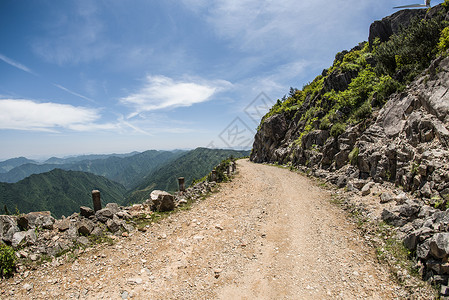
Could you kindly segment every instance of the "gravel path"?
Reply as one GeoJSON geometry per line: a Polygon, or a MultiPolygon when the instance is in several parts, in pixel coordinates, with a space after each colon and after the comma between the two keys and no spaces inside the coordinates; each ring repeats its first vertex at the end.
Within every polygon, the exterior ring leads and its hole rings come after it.
{"type": "Polygon", "coordinates": [[[2,281],[0,285],[0,299],[124,299],[128,298],[139,299],[392,299],[400,289],[389,277],[388,273],[377,261],[373,249],[365,245],[363,240],[341,210],[330,202],[330,192],[321,189],[310,180],[285,169],[264,165],[254,164],[241,159],[238,163],[238,173],[232,182],[222,184],[219,192],[196,204],[189,210],[176,213],[154,225],[146,232],[134,232],[128,237],[120,237],[114,245],[102,245],[86,250],[73,262],[41,268],[18,277],[2,281]]]}

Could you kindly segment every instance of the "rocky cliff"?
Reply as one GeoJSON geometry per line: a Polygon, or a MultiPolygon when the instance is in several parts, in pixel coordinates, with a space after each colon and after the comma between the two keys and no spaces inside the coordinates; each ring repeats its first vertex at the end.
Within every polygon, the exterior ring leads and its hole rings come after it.
{"type": "MultiPolygon", "coordinates": [[[[395,204],[383,208],[381,219],[397,228],[399,238],[403,239],[405,246],[415,254],[424,279],[443,286],[442,295],[449,295],[448,281],[449,277],[449,208],[449,155],[449,56],[435,53],[429,54],[427,68],[412,77],[409,69],[403,66],[400,52],[393,54],[393,71],[381,73],[387,69],[380,67],[382,56],[374,49],[393,39],[399,39],[396,35],[401,33],[406,36],[409,24],[415,24],[412,35],[432,21],[441,25],[449,20],[449,14],[444,4],[428,10],[405,10],[373,23],[370,28],[369,43],[359,45],[350,51],[344,51],[336,55],[334,65],[304,89],[278,102],[263,119],[256,135],[250,159],[255,162],[287,164],[364,196],[373,184],[388,184],[410,193],[393,196],[386,193],[381,194],[378,201],[383,204],[395,200],[395,204]],[[377,85],[376,81],[390,80],[391,93],[384,93],[386,85],[377,85]],[[360,64],[360,57],[364,57],[364,62],[360,64]],[[357,58],[350,60],[351,55],[357,58]]],[[[438,39],[442,30],[431,31],[438,39]]]]}
{"type": "MultiPolygon", "coordinates": [[[[346,90],[362,71],[337,69],[322,71],[326,76],[321,78],[322,84],[315,94],[308,93],[303,102],[278,112],[272,110],[263,120],[255,137],[250,159],[255,162],[274,162],[306,167],[313,171],[324,170],[345,174],[349,178],[371,179],[378,182],[389,181],[401,186],[408,191],[417,191],[417,195],[429,200],[433,197],[445,198],[449,193],[449,167],[446,162],[449,154],[447,150],[449,129],[449,59],[438,56],[424,71],[401,91],[390,96],[384,105],[375,105],[376,100],[379,96],[376,90],[363,100],[369,101],[370,107],[369,113],[355,121],[344,117],[349,106],[340,106],[333,113],[334,123],[344,124],[341,133],[332,132],[333,126],[322,126],[327,111],[322,102],[330,100],[326,93],[346,90]],[[308,119],[304,116],[312,111],[314,118],[308,119]]],[[[445,18],[449,20],[449,15],[442,6],[436,6],[427,15],[421,10],[401,11],[371,25],[370,32],[370,41],[374,41],[378,36],[381,40],[387,39],[400,28],[408,25],[413,17],[428,17],[443,12],[447,14],[445,18]]],[[[377,63],[374,58],[370,57],[365,60],[373,65],[377,63]]],[[[345,55],[351,52],[344,51],[336,56],[345,55]]],[[[350,51],[360,51],[360,46],[350,51]]]]}

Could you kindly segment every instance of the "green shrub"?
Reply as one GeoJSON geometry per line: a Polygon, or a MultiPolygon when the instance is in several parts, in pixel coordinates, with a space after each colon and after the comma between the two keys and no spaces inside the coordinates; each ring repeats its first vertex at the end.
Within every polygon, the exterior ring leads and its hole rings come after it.
{"type": "Polygon", "coordinates": [[[346,125],[342,123],[337,123],[333,125],[330,131],[331,136],[336,137],[337,137],[342,134],[345,130],[346,129],[346,125]]]}
{"type": "Polygon", "coordinates": [[[441,33],[438,45],[438,52],[441,54],[445,53],[449,48],[449,26],[443,29],[441,33]]]}
{"type": "Polygon", "coordinates": [[[327,114],[321,121],[319,128],[322,130],[328,130],[330,127],[331,123],[329,119],[329,117],[327,114]]]}
{"type": "Polygon", "coordinates": [[[349,153],[348,158],[351,164],[353,165],[357,165],[358,163],[359,148],[358,147],[354,147],[352,151],[349,153]]]}
{"type": "Polygon", "coordinates": [[[387,74],[393,76],[400,74],[399,80],[406,83],[410,82],[417,75],[426,68],[435,56],[441,30],[444,28],[444,22],[442,18],[434,18],[430,20],[424,20],[417,18],[410,25],[406,30],[398,34],[391,36],[389,41],[383,43],[378,46],[375,51],[374,56],[378,63],[376,67],[378,74],[387,74]]]}
{"type": "Polygon", "coordinates": [[[7,277],[12,275],[15,270],[16,257],[15,254],[14,250],[10,247],[0,242],[0,277],[7,277]]]}
{"type": "Polygon", "coordinates": [[[370,101],[365,101],[360,107],[356,109],[353,115],[353,117],[355,121],[359,121],[364,119],[370,116],[372,111],[372,107],[371,106],[370,101]]]}

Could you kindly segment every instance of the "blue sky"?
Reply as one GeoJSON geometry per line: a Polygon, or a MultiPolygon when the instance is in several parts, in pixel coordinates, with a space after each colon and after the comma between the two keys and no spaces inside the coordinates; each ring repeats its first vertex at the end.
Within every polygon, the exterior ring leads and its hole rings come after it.
{"type": "MultiPolygon", "coordinates": [[[[368,39],[369,27],[371,23],[395,12],[393,6],[421,2],[412,0],[333,0],[275,1],[261,0],[221,1],[187,0],[180,1],[130,0],[23,1],[1,0],[0,5],[0,159],[23,156],[31,158],[93,153],[120,153],[153,149],[167,149],[205,147],[249,147],[260,118],[272,102],[288,93],[290,87],[300,88],[330,66],[337,52],[351,48],[368,39]]],[[[432,1],[433,6],[443,1],[432,1]]]]}

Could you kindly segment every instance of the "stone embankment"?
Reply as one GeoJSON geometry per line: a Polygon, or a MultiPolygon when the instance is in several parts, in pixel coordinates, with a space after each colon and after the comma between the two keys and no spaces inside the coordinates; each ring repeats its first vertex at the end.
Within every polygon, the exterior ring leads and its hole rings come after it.
{"type": "MultiPolygon", "coordinates": [[[[146,203],[124,207],[114,203],[109,203],[96,211],[89,207],[80,207],[80,212],[60,219],[54,219],[49,211],[41,212],[35,212],[19,215],[0,215],[0,241],[12,246],[16,250],[16,255],[20,259],[18,266],[19,272],[27,267],[25,261],[33,261],[38,263],[46,260],[50,260],[67,252],[99,242],[114,236],[126,236],[137,229],[144,231],[146,227],[138,227],[137,220],[147,219],[149,224],[154,219],[154,215],[159,213],[173,210],[208,194],[215,186],[215,182],[203,181],[181,192],[177,192],[173,195],[163,191],[153,191],[146,203]]],[[[95,208],[95,197],[99,191],[93,191],[93,199],[95,208]]]]}

